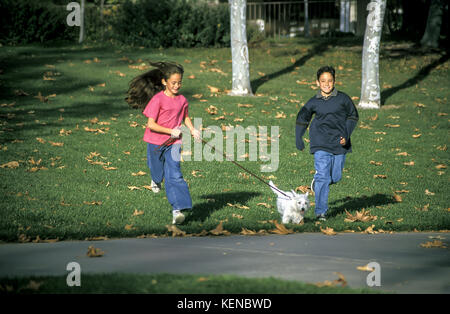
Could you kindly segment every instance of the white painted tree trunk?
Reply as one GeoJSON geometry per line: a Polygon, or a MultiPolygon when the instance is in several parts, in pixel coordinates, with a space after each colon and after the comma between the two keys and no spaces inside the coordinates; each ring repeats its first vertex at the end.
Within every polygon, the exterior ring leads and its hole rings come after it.
{"type": "Polygon", "coordinates": [[[372,108],[379,109],[381,105],[381,97],[379,79],[379,53],[384,17],[386,6],[386,0],[373,0],[366,6],[369,13],[367,17],[367,21],[365,33],[362,60],[362,77],[361,98],[358,106],[362,108],[372,108]]]}
{"type": "Polygon", "coordinates": [[[442,22],[444,2],[443,0],[431,0],[425,32],[420,42],[422,46],[430,47],[433,48],[437,48],[439,45],[439,40],[442,22]]]}
{"type": "Polygon", "coordinates": [[[251,96],[253,95],[250,82],[249,65],[249,58],[246,31],[246,0],[229,0],[230,6],[231,41],[232,63],[232,89],[229,95],[234,96],[251,96]]]}
{"type": "Polygon", "coordinates": [[[80,45],[84,40],[84,36],[85,38],[84,31],[84,18],[85,4],[85,0],[81,0],[80,20],[80,26],[79,41],[80,45]]]}

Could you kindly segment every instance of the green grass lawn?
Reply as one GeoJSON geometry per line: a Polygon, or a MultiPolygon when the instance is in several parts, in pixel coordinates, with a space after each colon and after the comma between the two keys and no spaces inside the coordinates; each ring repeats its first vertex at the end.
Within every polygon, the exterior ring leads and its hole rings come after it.
{"type": "Polygon", "coordinates": [[[4,278],[0,280],[0,294],[26,294],[39,293],[43,294],[52,293],[64,294],[71,293],[102,293],[163,294],[280,294],[314,294],[318,293],[323,294],[330,293],[335,294],[342,293],[346,294],[359,293],[382,293],[382,291],[366,289],[353,289],[346,286],[342,286],[342,282],[310,284],[273,278],[247,278],[229,275],[213,275],[209,276],[191,275],[157,274],[98,274],[94,275],[83,275],[79,286],[69,287],[66,283],[65,277],[50,276],[15,278],[4,278]]]}
{"type": "MultiPolygon", "coordinates": [[[[283,190],[309,185],[314,171],[312,154],[296,151],[294,133],[296,115],[302,105],[317,92],[313,89],[316,69],[328,63],[337,69],[337,88],[352,96],[356,105],[360,96],[361,64],[361,46],[351,42],[337,46],[331,42],[290,40],[250,48],[251,76],[255,97],[229,97],[225,91],[231,88],[230,49],[151,49],[88,45],[0,47],[0,158],[1,202],[0,239],[7,242],[57,239],[62,240],[100,237],[132,237],[154,235],[173,235],[167,227],[171,222],[171,209],[164,192],[155,195],[145,187],[151,183],[146,162],[146,145],[142,140],[146,120],[140,111],[129,108],[124,99],[129,81],[141,72],[147,61],[173,60],[185,66],[182,92],[189,100],[191,118],[202,118],[203,126],[268,126],[280,126],[278,171],[259,173],[264,161],[241,161],[243,166],[270,179],[283,190]],[[217,115],[210,115],[206,109],[211,105],[218,108],[217,115]],[[211,92],[211,87],[219,88],[219,92],[211,92]]],[[[383,105],[381,110],[359,110],[360,121],[352,136],[353,153],[348,154],[342,182],[331,188],[329,219],[321,224],[314,222],[313,210],[309,211],[303,225],[286,225],[296,232],[319,231],[328,227],[338,231],[372,232],[448,230],[450,226],[450,207],[448,201],[449,128],[448,103],[449,60],[441,54],[405,54],[392,43],[384,44],[380,65],[383,105]],[[348,222],[346,211],[355,216],[363,210],[367,211],[363,221],[348,222]]],[[[189,185],[194,205],[193,212],[179,229],[189,234],[205,234],[222,223],[224,229],[232,233],[276,229],[272,220],[281,221],[276,210],[275,196],[270,189],[228,161],[183,161],[182,170],[189,185]]]]}

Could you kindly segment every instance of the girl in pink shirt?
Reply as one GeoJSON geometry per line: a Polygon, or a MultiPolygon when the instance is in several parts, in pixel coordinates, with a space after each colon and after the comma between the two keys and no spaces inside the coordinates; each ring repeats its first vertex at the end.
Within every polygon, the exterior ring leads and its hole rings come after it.
{"type": "Polygon", "coordinates": [[[166,196],[172,207],[173,224],[179,224],[183,222],[185,217],[182,211],[192,209],[192,202],[188,186],[184,179],[180,169],[181,133],[180,127],[183,122],[189,129],[194,138],[200,139],[200,132],[194,128],[188,113],[188,103],[185,97],[179,93],[182,83],[182,79],[184,71],[182,65],[166,62],[150,63],[156,68],[137,77],[131,81],[126,101],[134,108],[144,108],[143,113],[148,119],[147,125],[143,139],[147,144],[147,163],[150,169],[152,181],[151,186],[153,192],[158,193],[161,188],[161,182],[165,179],[166,196]]]}

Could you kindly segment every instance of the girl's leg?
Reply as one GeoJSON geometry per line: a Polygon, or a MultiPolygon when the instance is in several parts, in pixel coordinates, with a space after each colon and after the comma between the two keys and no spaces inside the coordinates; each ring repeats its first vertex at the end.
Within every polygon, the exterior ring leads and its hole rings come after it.
{"type": "Polygon", "coordinates": [[[331,182],[331,166],[332,162],[333,154],[323,151],[318,151],[314,153],[314,164],[316,171],[314,178],[315,205],[315,212],[316,216],[327,213],[328,208],[328,204],[329,186],[331,182]]]}
{"type": "Polygon", "coordinates": [[[147,146],[147,164],[150,170],[152,179],[155,183],[159,184],[163,181],[164,177],[164,161],[162,157],[162,154],[160,150],[158,150],[159,145],[156,145],[148,143],[147,146]]]}
{"type": "Polygon", "coordinates": [[[185,181],[182,174],[180,164],[180,160],[179,158],[181,149],[181,145],[177,144],[174,144],[164,152],[164,161],[165,183],[166,195],[170,204],[172,205],[173,210],[177,210],[192,209],[192,201],[187,183],[185,181]]]}

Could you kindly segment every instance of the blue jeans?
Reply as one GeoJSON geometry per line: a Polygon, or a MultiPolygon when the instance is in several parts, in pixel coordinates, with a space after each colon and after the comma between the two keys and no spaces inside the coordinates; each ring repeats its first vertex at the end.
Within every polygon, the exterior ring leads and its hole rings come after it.
{"type": "Polygon", "coordinates": [[[165,178],[165,184],[166,196],[174,211],[175,210],[192,209],[192,201],[187,183],[185,181],[181,172],[180,161],[181,144],[175,144],[158,149],[158,145],[148,143],[147,150],[147,163],[151,173],[152,180],[156,183],[161,183],[165,178]]]}
{"type": "Polygon", "coordinates": [[[337,155],[323,151],[316,151],[314,154],[314,164],[316,171],[314,178],[315,205],[315,215],[325,214],[328,209],[329,186],[341,180],[346,156],[345,154],[337,155]]]}

